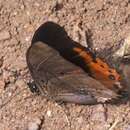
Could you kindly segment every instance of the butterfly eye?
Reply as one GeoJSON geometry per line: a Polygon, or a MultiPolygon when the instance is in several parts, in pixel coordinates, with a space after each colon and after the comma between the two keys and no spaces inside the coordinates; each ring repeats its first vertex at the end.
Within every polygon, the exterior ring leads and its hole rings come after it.
{"type": "Polygon", "coordinates": [[[108,77],[110,78],[108,79],[115,80],[115,76],[113,75],[109,75],[108,77]]]}

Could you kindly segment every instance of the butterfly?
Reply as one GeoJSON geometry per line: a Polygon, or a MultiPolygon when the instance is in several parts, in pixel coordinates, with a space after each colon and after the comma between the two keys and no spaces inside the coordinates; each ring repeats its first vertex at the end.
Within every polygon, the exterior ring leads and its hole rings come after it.
{"type": "Polygon", "coordinates": [[[47,22],[40,27],[36,32],[32,40],[32,43],[28,50],[26,55],[27,63],[29,69],[32,77],[35,83],[42,95],[49,99],[59,102],[69,102],[79,104],[91,104],[102,103],[107,102],[114,99],[118,99],[121,96],[120,93],[123,89],[124,91],[124,86],[120,85],[121,76],[116,69],[112,68],[105,62],[100,58],[93,54],[89,48],[86,48],[76,43],[67,36],[65,31],[58,25],[52,22],[47,22]]]}

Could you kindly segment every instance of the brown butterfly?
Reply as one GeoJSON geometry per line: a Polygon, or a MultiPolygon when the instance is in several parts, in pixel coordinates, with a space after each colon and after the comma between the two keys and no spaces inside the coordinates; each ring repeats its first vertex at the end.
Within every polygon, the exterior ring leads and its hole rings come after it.
{"type": "Polygon", "coordinates": [[[27,63],[33,79],[40,92],[46,97],[53,100],[57,101],[70,102],[80,104],[94,104],[102,102],[106,102],[114,99],[118,99],[121,95],[120,92],[125,88],[119,84],[121,77],[119,73],[115,69],[111,68],[108,64],[101,59],[96,57],[96,55],[92,53],[89,49],[82,46],[76,43],[68,37],[66,33],[60,26],[56,24],[51,22],[47,22],[40,27],[36,32],[33,37],[32,44],[27,52],[27,63]]]}
{"type": "Polygon", "coordinates": [[[48,98],[48,97],[56,101],[71,102],[77,103],[80,104],[93,104],[97,102],[102,102],[115,98],[117,98],[118,95],[111,90],[106,87],[96,80],[95,80],[87,75],[81,68],[69,62],[62,57],[57,51],[50,47],[46,44],[41,42],[38,42],[34,44],[28,49],[27,56],[27,63],[32,76],[35,82],[37,87],[40,89],[41,93],[48,98]]]}

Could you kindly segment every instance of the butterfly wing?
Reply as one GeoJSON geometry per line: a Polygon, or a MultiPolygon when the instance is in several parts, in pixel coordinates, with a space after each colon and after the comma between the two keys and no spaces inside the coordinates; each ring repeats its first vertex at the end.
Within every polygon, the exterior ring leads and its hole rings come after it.
{"type": "Polygon", "coordinates": [[[63,58],[57,51],[50,47],[46,44],[41,42],[37,42],[30,47],[27,52],[27,63],[32,76],[35,82],[44,93],[46,95],[54,100],[58,101],[71,102],[81,104],[93,104],[99,102],[104,102],[113,99],[117,98],[118,96],[117,94],[105,87],[100,83],[87,75],[82,69],[68,61],[63,58]]]}

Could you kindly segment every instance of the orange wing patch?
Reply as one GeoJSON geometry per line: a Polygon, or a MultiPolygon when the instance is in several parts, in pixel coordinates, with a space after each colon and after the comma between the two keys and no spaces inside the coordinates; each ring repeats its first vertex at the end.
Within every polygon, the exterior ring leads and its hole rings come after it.
{"type": "Polygon", "coordinates": [[[81,48],[76,47],[72,49],[74,50],[72,51],[74,51],[82,58],[89,69],[91,76],[98,80],[103,84],[110,89],[113,89],[115,83],[119,81],[120,81],[121,77],[119,73],[114,69],[113,69],[106,63],[99,58],[93,58],[92,54],[88,51],[85,50],[81,48]]]}

